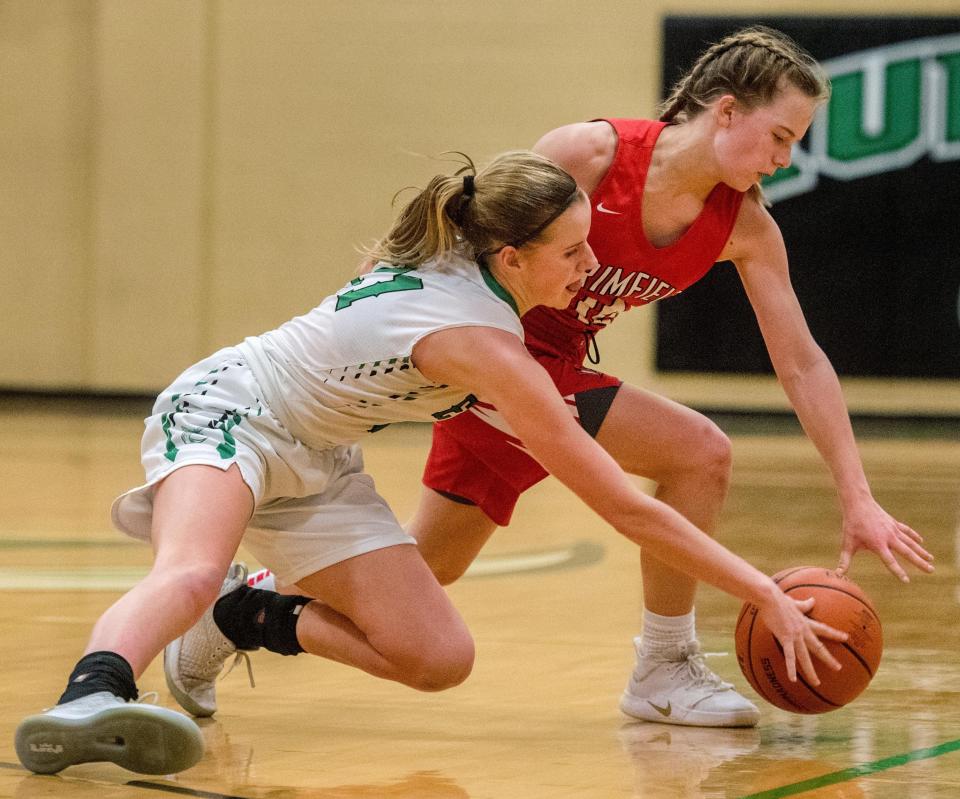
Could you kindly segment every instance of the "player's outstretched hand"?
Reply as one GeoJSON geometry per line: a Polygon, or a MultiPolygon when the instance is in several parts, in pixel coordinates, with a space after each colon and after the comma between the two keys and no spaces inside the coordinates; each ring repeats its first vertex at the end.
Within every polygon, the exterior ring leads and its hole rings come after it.
{"type": "Polygon", "coordinates": [[[812,596],[804,600],[796,600],[778,591],[764,610],[764,616],[767,626],[782,645],[789,681],[797,682],[797,663],[805,678],[814,686],[819,685],[820,681],[812,661],[811,654],[834,670],[841,670],[841,665],[829,651],[821,638],[845,642],[849,635],[822,622],[816,621],[807,616],[814,606],[815,600],[812,596]]]}
{"type": "Polygon", "coordinates": [[[862,549],[874,552],[894,575],[904,582],[909,582],[909,578],[898,559],[898,555],[924,573],[933,572],[933,555],[922,546],[923,538],[909,526],[896,520],[872,499],[856,509],[844,514],[843,525],[843,542],[836,574],[843,575],[848,573],[854,553],[862,549]]]}

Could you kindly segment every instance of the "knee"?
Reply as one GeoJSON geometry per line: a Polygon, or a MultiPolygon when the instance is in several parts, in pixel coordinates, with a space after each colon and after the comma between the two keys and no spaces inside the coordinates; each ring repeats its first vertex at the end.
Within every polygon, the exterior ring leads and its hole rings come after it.
{"type": "Polygon", "coordinates": [[[455,687],[465,681],[472,671],[475,658],[475,649],[473,639],[467,634],[442,639],[438,638],[431,642],[420,642],[416,652],[411,652],[400,664],[402,682],[412,688],[426,692],[437,692],[455,687]]]}
{"type": "Polygon", "coordinates": [[[715,424],[708,420],[704,420],[703,428],[700,434],[701,445],[698,466],[704,477],[712,482],[721,484],[725,487],[729,484],[732,467],[732,445],[728,436],[715,424]]]}
{"type": "Polygon", "coordinates": [[[682,444],[669,460],[651,475],[661,486],[672,487],[695,486],[698,492],[725,493],[729,485],[732,467],[732,445],[726,434],[715,424],[705,417],[699,417],[693,425],[685,430],[682,444]]]}
{"type": "Polygon", "coordinates": [[[167,568],[158,563],[150,576],[165,583],[166,595],[181,604],[182,610],[197,618],[217,599],[225,576],[225,570],[218,565],[196,563],[188,565],[178,565],[172,568],[167,568]]]}

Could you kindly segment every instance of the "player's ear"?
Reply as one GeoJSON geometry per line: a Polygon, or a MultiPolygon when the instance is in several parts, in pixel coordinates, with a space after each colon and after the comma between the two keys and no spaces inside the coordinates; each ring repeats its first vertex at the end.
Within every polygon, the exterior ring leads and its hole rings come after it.
{"type": "Polygon", "coordinates": [[[718,126],[726,128],[731,124],[734,114],[738,110],[738,104],[736,98],[730,94],[725,94],[715,100],[713,104],[713,114],[718,126]]]}
{"type": "Polygon", "coordinates": [[[519,249],[511,245],[506,245],[493,254],[492,258],[502,270],[514,269],[519,270],[520,268],[519,249]]]}

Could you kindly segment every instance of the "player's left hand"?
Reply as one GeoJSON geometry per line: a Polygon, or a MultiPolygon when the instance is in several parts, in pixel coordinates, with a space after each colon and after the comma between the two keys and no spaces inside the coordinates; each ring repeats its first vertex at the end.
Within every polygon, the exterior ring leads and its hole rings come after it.
{"type": "Polygon", "coordinates": [[[842,575],[848,572],[853,555],[859,550],[864,549],[874,552],[894,575],[904,582],[909,582],[909,578],[898,560],[898,555],[922,571],[928,573],[933,571],[933,555],[922,546],[923,538],[909,526],[896,520],[874,501],[870,500],[854,510],[845,512],[843,520],[843,542],[838,566],[836,570],[837,574],[842,575]]]}

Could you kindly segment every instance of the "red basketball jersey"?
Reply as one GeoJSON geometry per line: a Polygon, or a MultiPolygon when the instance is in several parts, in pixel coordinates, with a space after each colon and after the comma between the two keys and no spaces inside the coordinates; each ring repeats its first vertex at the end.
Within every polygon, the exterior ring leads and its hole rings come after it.
{"type": "Polygon", "coordinates": [[[642,223],[641,210],[645,183],[655,143],[666,123],[658,121],[631,119],[604,119],[617,131],[618,141],[613,162],[592,195],[592,225],[588,239],[600,265],[587,279],[582,289],[566,309],[534,308],[523,317],[527,345],[532,348],[583,359],[586,343],[585,333],[593,333],[605,327],[623,311],[678,294],[705,275],[716,261],[730,235],[744,195],[722,183],[716,185],[707,198],[703,209],[685,233],[673,244],[658,249],[646,239],[642,223]]]}

